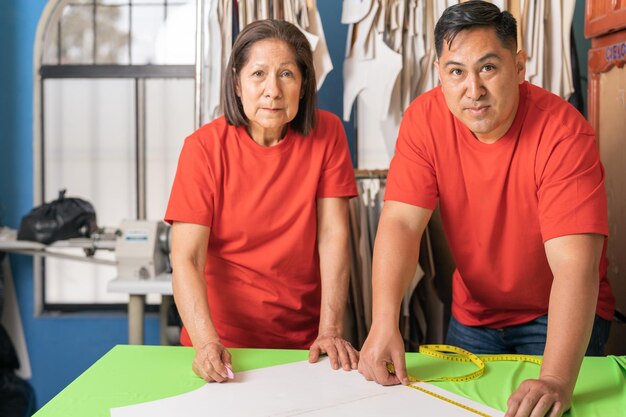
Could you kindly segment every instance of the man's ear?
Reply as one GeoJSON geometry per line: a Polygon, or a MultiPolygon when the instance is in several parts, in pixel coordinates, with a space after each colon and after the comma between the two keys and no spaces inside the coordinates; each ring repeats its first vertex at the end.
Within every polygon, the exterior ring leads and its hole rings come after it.
{"type": "Polygon", "coordinates": [[[442,82],[441,78],[441,74],[439,65],[439,61],[438,58],[437,58],[434,63],[434,65],[436,69],[438,75],[439,83],[441,84],[442,82]]]}
{"type": "Polygon", "coordinates": [[[524,82],[526,69],[527,55],[526,51],[522,49],[520,49],[517,53],[515,58],[516,62],[516,68],[518,76],[518,83],[520,84],[524,82]]]}

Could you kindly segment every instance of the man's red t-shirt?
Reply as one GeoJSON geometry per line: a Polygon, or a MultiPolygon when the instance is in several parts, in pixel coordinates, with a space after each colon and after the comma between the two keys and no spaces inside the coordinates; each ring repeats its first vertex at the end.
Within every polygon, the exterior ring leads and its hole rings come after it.
{"type": "MultiPolygon", "coordinates": [[[[245,128],[229,125],[223,116],[203,127],[187,138],[182,149],[165,219],[170,223],[177,221],[203,225],[211,228],[206,263],[206,284],[211,317],[224,345],[228,347],[291,348],[308,348],[318,335],[321,287],[316,237],[317,233],[316,199],[327,197],[351,197],[357,194],[354,174],[343,126],[335,115],[319,110],[315,129],[306,137],[289,130],[281,142],[271,147],[259,146],[248,134],[245,128]]],[[[187,332],[182,329],[181,344],[192,345],[187,332]]]]}
{"type": "MultiPolygon", "coordinates": [[[[388,178],[385,199],[398,201],[434,210],[438,199],[445,232],[457,267],[453,277],[452,314],[464,325],[479,325],[497,328],[525,323],[547,313],[553,276],[547,261],[544,242],[560,236],[585,233],[608,234],[607,206],[604,185],[604,173],[592,128],[572,106],[549,92],[526,82],[519,86],[520,100],[515,120],[507,133],[494,144],[483,144],[449,111],[440,86],[419,96],[405,112],[388,178]]],[[[600,289],[596,313],[607,321],[613,318],[614,300],[606,275],[606,256],[600,266],[600,289]]]]}

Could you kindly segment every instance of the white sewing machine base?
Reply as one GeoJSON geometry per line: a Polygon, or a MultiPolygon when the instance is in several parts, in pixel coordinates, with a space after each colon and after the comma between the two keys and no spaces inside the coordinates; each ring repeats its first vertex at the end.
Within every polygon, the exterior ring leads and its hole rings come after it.
{"type": "Polygon", "coordinates": [[[129,332],[129,344],[139,345],[144,343],[145,299],[147,294],[162,294],[162,301],[159,310],[160,334],[160,341],[162,345],[169,344],[167,338],[167,313],[169,308],[173,301],[173,295],[171,279],[171,274],[167,273],[162,273],[153,278],[146,279],[132,278],[116,278],[107,284],[107,290],[116,293],[124,293],[129,294],[128,310],[129,332]]]}

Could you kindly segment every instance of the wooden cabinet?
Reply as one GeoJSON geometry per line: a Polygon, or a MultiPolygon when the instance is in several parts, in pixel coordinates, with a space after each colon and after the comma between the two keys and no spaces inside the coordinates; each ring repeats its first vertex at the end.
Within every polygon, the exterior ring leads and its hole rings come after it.
{"type": "MultiPolygon", "coordinates": [[[[603,34],[592,38],[592,46],[588,54],[589,96],[589,120],[596,132],[602,161],[605,168],[609,218],[609,236],[607,254],[609,262],[608,277],[616,298],[616,309],[626,314],[626,66],[626,0],[587,0],[585,32],[587,36],[595,34],[603,34]]],[[[614,321],[610,339],[607,348],[607,354],[626,355],[626,324],[614,321]]]]}
{"type": "Polygon", "coordinates": [[[606,34],[626,28],[626,0],[587,0],[585,12],[585,36],[589,38],[601,36],[606,34]]]}

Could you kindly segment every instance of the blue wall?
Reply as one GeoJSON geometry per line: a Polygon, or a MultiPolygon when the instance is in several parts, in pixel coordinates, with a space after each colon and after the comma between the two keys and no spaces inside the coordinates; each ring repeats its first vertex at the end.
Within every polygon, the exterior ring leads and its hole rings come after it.
{"type": "MultiPolygon", "coordinates": [[[[17,228],[21,217],[33,207],[33,58],[34,37],[41,14],[47,2],[43,0],[1,0],[0,5],[0,56],[4,64],[0,65],[0,225],[17,228]]],[[[77,314],[57,316],[47,315],[37,318],[33,318],[33,290],[32,257],[10,255],[10,261],[15,281],[19,304],[33,372],[31,382],[35,389],[39,408],[48,401],[114,345],[127,343],[127,320],[125,314],[77,314]]],[[[347,27],[340,24],[341,1],[320,1],[318,4],[329,44],[329,48],[335,69],[328,75],[319,96],[319,106],[341,116],[343,99],[342,66],[347,27]]],[[[158,323],[156,317],[148,317],[146,324],[146,344],[158,344],[158,323]]],[[[354,149],[354,133],[352,123],[347,123],[346,128],[352,149],[354,149]]]]}

